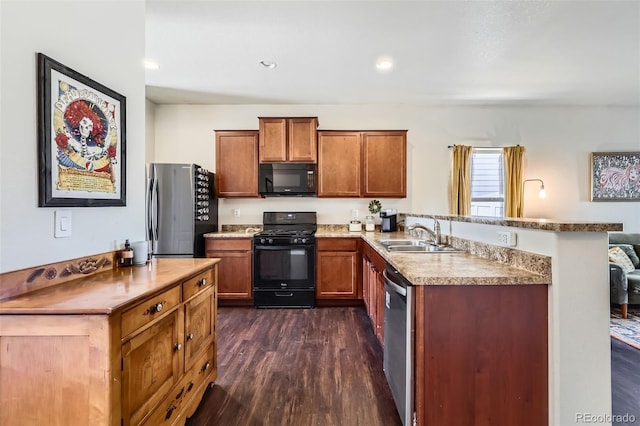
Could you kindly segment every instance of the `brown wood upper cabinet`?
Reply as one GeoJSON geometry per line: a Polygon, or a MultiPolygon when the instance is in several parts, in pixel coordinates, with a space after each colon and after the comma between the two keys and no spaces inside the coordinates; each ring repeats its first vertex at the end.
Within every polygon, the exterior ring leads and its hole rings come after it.
{"type": "Polygon", "coordinates": [[[406,198],[406,131],[318,131],[318,197],[373,197],[406,198]]]}
{"type": "Polygon", "coordinates": [[[317,135],[316,131],[318,124],[318,117],[294,117],[290,118],[274,117],[259,117],[259,163],[288,162],[317,163],[317,135]]]}
{"type": "Polygon", "coordinates": [[[258,131],[236,131],[222,130],[216,132],[216,195],[220,198],[243,197],[258,197],[258,131]]]}
{"type": "Polygon", "coordinates": [[[375,131],[375,132],[362,132],[362,177],[361,196],[366,197],[406,198],[406,131],[375,131]]]}

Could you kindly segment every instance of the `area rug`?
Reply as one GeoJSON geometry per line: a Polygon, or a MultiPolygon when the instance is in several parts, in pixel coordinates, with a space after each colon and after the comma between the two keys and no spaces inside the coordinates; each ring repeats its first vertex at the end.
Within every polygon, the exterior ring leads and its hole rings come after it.
{"type": "Polygon", "coordinates": [[[612,337],[625,343],[637,349],[640,349],[640,309],[629,309],[627,319],[622,319],[620,309],[616,308],[611,308],[610,333],[612,337]]]}

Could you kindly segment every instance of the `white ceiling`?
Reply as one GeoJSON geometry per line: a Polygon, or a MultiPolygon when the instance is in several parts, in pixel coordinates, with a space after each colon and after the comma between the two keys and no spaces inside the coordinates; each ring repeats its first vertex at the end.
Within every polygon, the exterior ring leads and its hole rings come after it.
{"type": "Polygon", "coordinates": [[[157,103],[214,104],[325,104],[402,103],[432,105],[577,105],[640,106],[640,1],[303,1],[183,1],[147,0],[146,54],[159,62],[159,69],[146,72],[147,97],[157,103]],[[378,56],[391,56],[396,62],[394,70],[384,74],[377,72],[374,65],[378,56]],[[278,62],[276,69],[264,69],[259,63],[260,59],[278,62]]]}

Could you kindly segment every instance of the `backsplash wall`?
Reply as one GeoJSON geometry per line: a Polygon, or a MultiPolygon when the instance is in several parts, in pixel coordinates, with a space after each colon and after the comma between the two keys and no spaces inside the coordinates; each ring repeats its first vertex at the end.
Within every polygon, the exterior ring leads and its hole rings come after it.
{"type": "MultiPolygon", "coordinates": [[[[498,107],[381,105],[156,105],[153,126],[155,137],[155,162],[195,162],[215,171],[215,129],[226,130],[258,129],[258,116],[318,116],[320,129],[353,130],[376,130],[407,129],[407,199],[382,199],[383,208],[438,214],[448,214],[448,191],[450,152],[447,145],[502,146],[520,144],[526,147],[524,178],[540,178],[544,180],[548,195],[546,199],[526,199],[525,216],[572,220],[622,222],[627,232],[640,232],[640,203],[592,203],[589,198],[589,155],[595,151],[640,151],[640,127],[636,124],[640,108],[570,107],[498,107]]],[[[358,209],[360,218],[366,216],[369,199],[268,198],[264,199],[221,199],[219,215],[221,224],[260,223],[263,210],[317,210],[319,223],[347,223],[353,209],[358,209]],[[233,217],[233,209],[240,209],[240,217],[233,217]]]]}

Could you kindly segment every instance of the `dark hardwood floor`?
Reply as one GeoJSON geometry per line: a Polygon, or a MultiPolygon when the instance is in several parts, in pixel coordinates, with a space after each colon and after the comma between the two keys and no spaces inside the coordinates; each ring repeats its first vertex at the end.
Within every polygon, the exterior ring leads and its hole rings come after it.
{"type": "Polygon", "coordinates": [[[218,378],[214,387],[206,392],[199,407],[187,424],[191,426],[208,425],[306,425],[394,426],[402,425],[382,370],[382,351],[374,335],[364,308],[334,308],[258,310],[251,308],[219,308],[218,321],[218,378]]]}
{"type": "MultiPolygon", "coordinates": [[[[382,351],[373,334],[369,321],[363,308],[335,308],[258,310],[251,308],[221,308],[218,317],[218,378],[214,387],[208,390],[194,415],[187,421],[188,426],[222,425],[226,426],[241,425],[313,425],[388,426],[401,425],[382,368],[382,351]]],[[[612,414],[622,416],[629,414],[636,418],[631,422],[613,422],[614,425],[640,425],[640,351],[611,338],[612,390],[612,414]]]]}
{"type": "Polygon", "coordinates": [[[640,350],[634,348],[624,343],[612,338],[611,341],[612,389],[612,413],[617,416],[623,416],[627,414],[629,419],[633,416],[636,420],[625,422],[613,422],[614,425],[640,425],[640,350]]]}

